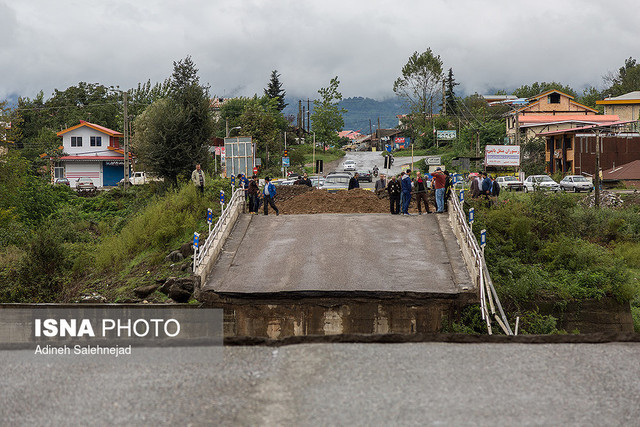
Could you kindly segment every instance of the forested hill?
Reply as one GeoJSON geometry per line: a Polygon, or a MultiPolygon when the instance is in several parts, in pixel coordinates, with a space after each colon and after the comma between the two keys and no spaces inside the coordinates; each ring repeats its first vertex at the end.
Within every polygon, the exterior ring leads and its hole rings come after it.
{"type": "MultiPolygon", "coordinates": [[[[358,130],[364,133],[369,133],[370,128],[369,119],[373,129],[377,128],[378,117],[379,118],[381,128],[395,128],[398,124],[397,114],[406,114],[407,111],[400,100],[395,98],[379,101],[370,98],[356,97],[344,99],[339,103],[340,107],[344,108],[348,111],[344,116],[344,130],[358,130]]],[[[298,100],[287,99],[288,105],[283,112],[286,115],[298,116],[298,100]]],[[[313,111],[313,105],[311,102],[311,108],[313,111]]],[[[306,100],[303,105],[306,107],[306,100]]]]}

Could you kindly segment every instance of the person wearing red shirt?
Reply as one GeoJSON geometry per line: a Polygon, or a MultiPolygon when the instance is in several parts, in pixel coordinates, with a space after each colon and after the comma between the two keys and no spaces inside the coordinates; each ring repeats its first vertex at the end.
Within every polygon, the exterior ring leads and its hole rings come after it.
{"type": "Polygon", "coordinates": [[[435,189],[436,203],[437,208],[436,213],[444,213],[444,197],[446,181],[446,176],[442,171],[442,170],[439,166],[432,175],[433,177],[432,182],[435,189]]]}

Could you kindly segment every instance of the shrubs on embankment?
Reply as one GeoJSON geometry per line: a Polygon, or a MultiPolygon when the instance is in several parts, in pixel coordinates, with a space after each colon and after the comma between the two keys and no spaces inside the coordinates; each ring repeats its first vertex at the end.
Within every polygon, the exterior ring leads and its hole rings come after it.
{"type": "Polygon", "coordinates": [[[550,301],[561,302],[612,297],[621,302],[631,302],[637,330],[640,301],[640,205],[631,195],[623,207],[614,209],[586,207],[581,203],[582,196],[562,193],[556,194],[538,192],[530,194],[503,193],[499,200],[489,208],[484,200],[470,200],[467,207],[475,207],[474,231],[478,234],[481,229],[487,229],[487,245],[485,255],[492,278],[503,304],[507,306],[512,316],[521,315],[526,319],[535,319],[541,329],[550,329],[547,320],[531,314],[531,307],[535,307],[537,302],[550,301]]]}
{"type": "Polygon", "coordinates": [[[108,300],[118,299],[118,293],[127,292],[139,282],[135,276],[153,266],[162,263],[169,250],[191,240],[193,232],[206,230],[206,208],[211,207],[214,211],[214,220],[219,213],[218,193],[221,189],[228,190],[226,181],[209,179],[204,197],[198,195],[191,183],[184,183],[176,189],[157,184],[132,187],[126,190],[115,188],[92,197],[80,197],[73,191],[63,186],[52,186],[43,182],[37,182],[42,194],[32,190],[30,201],[37,214],[21,215],[27,210],[21,206],[8,206],[0,209],[1,230],[0,235],[3,245],[0,249],[0,302],[54,302],[75,301],[83,291],[88,290],[100,295],[110,283],[108,300]]]}

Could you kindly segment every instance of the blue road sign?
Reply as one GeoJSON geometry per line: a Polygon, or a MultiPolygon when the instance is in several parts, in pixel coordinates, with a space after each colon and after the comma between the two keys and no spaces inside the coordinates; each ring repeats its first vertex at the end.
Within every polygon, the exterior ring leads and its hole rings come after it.
{"type": "Polygon", "coordinates": [[[221,190],[220,193],[220,203],[223,204],[225,203],[225,198],[224,191],[221,190]]]}
{"type": "Polygon", "coordinates": [[[474,208],[471,208],[469,211],[469,223],[472,224],[473,224],[474,220],[474,208]]]}
{"type": "Polygon", "coordinates": [[[486,229],[482,229],[484,230],[481,230],[480,235],[481,239],[480,240],[480,246],[483,247],[486,245],[486,229]]]}
{"type": "Polygon", "coordinates": [[[460,191],[459,200],[462,205],[464,202],[464,189],[461,189],[460,191]]]}
{"type": "Polygon", "coordinates": [[[196,232],[194,232],[193,241],[193,245],[196,249],[199,248],[199,237],[200,237],[198,233],[196,232]]]}
{"type": "Polygon", "coordinates": [[[213,214],[212,209],[208,208],[207,213],[207,221],[210,225],[212,222],[212,218],[213,214]]]}
{"type": "Polygon", "coordinates": [[[235,186],[235,181],[236,179],[234,175],[231,175],[231,185],[234,186],[235,186]]]}

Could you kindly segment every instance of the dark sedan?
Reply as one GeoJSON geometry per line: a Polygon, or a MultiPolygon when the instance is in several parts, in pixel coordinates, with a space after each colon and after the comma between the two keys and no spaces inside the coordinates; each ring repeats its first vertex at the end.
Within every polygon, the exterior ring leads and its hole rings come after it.
{"type": "Polygon", "coordinates": [[[360,170],[356,173],[358,173],[358,181],[363,181],[372,182],[372,175],[371,171],[365,170],[360,170]]]}

